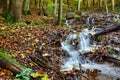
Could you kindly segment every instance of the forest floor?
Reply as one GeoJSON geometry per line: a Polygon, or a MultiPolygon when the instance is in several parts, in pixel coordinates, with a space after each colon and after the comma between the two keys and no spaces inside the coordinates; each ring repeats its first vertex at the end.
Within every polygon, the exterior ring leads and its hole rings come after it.
{"type": "MultiPolygon", "coordinates": [[[[76,18],[69,20],[71,22],[72,28],[70,32],[69,29],[67,26],[53,26],[55,23],[54,17],[50,17],[42,16],[37,15],[37,12],[33,10],[32,15],[23,16],[22,22],[14,24],[8,24],[4,22],[4,18],[0,17],[0,51],[12,56],[12,58],[15,58],[21,64],[33,69],[34,71],[42,73],[47,73],[51,79],[54,78],[54,80],[64,80],[62,79],[69,80],[73,80],[70,77],[74,75],[74,72],[62,73],[59,71],[60,67],[61,66],[57,64],[61,64],[60,59],[62,58],[60,58],[63,54],[60,49],[61,45],[61,42],[64,41],[69,33],[74,33],[74,31],[80,32],[82,29],[87,27],[89,26],[85,25],[82,23],[80,23],[86,19],[83,17],[80,19],[76,18]],[[67,78],[68,74],[70,79],[67,78]],[[50,24],[45,24],[48,23],[50,24]]],[[[100,36],[98,40],[99,42],[100,40],[103,42],[103,46],[106,46],[108,41],[111,43],[109,45],[113,50],[110,51],[112,51],[115,53],[110,55],[117,56],[113,54],[120,54],[120,48],[119,50],[120,42],[120,31],[118,30],[119,31],[112,32],[105,35],[100,36]]],[[[6,79],[12,80],[14,77],[11,72],[7,69],[0,68],[0,80],[8,80],[6,79]]],[[[96,24],[98,25],[95,27],[101,27],[105,25],[107,25],[106,24],[106,22],[102,23],[102,20],[101,22],[99,22],[103,24],[96,24]]],[[[86,80],[84,77],[82,80],[86,80]]],[[[90,28],[92,27],[90,26],[88,27],[90,28]]],[[[108,23],[109,25],[109,22],[107,22],[108,23]]]]}

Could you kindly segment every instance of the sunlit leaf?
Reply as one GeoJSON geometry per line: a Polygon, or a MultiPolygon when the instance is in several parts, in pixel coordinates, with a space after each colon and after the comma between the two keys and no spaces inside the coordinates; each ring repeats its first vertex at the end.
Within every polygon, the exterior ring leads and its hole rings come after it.
{"type": "Polygon", "coordinates": [[[48,74],[44,74],[41,76],[44,76],[40,79],[43,80],[51,80],[48,78],[48,74]]]}
{"type": "Polygon", "coordinates": [[[31,73],[30,76],[34,78],[37,78],[41,76],[41,73],[37,72],[35,73],[31,73]]]}
{"type": "Polygon", "coordinates": [[[39,42],[39,39],[37,39],[33,40],[37,43],[39,42]]]}
{"type": "Polygon", "coordinates": [[[43,50],[42,49],[45,44],[46,43],[42,43],[40,47],[39,46],[39,50],[43,50]]]}
{"type": "Polygon", "coordinates": [[[28,64],[32,67],[34,67],[36,65],[32,62],[31,62],[28,64]]]}

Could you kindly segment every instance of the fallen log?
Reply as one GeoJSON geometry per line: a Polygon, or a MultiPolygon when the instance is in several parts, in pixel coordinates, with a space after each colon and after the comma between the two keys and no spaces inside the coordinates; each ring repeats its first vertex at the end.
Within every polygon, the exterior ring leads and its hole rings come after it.
{"type": "Polygon", "coordinates": [[[95,34],[92,36],[98,36],[102,34],[116,30],[120,29],[120,25],[119,24],[115,25],[116,24],[112,24],[105,26],[98,29],[95,29],[95,34]]]}
{"type": "Polygon", "coordinates": [[[1,67],[6,68],[10,70],[11,70],[12,73],[16,75],[17,74],[18,74],[23,71],[23,69],[27,68],[26,67],[21,65],[16,61],[11,58],[11,57],[4,53],[0,52],[0,65],[1,67]]]}
{"type": "Polygon", "coordinates": [[[120,66],[120,60],[109,56],[102,56],[102,57],[104,61],[109,61],[107,62],[113,63],[118,66],[120,66]]]}

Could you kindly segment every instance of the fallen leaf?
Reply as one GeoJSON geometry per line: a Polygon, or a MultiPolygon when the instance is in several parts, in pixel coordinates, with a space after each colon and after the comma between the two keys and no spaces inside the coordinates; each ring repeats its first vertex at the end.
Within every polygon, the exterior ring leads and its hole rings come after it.
{"type": "Polygon", "coordinates": [[[37,78],[41,76],[41,73],[35,72],[37,73],[31,73],[30,76],[34,78],[37,78]]]}

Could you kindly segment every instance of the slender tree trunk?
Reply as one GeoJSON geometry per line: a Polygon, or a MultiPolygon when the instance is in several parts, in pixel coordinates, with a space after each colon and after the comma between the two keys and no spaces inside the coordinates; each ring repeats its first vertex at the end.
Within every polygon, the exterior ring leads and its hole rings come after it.
{"type": "Polygon", "coordinates": [[[54,10],[54,15],[58,14],[57,13],[57,0],[54,0],[54,5],[55,3],[54,10]]]}
{"type": "Polygon", "coordinates": [[[11,13],[12,4],[12,0],[9,0],[9,3],[8,12],[11,13]]]}
{"type": "Polygon", "coordinates": [[[95,4],[95,0],[93,0],[93,7],[95,4]]]}
{"type": "Polygon", "coordinates": [[[47,5],[46,4],[46,0],[43,0],[42,3],[42,7],[43,15],[45,16],[49,15],[47,13],[46,7],[47,5]]]}
{"type": "Polygon", "coordinates": [[[114,12],[114,8],[115,2],[114,0],[111,0],[112,6],[112,12],[114,12]]]}
{"type": "Polygon", "coordinates": [[[100,0],[100,7],[102,7],[102,4],[103,0],[100,0]]]}
{"type": "Polygon", "coordinates": [[[85,0],[83,0],[83,5],[85,6],[86,5],[85,0]]]}
{"type": "Polygon", "coordinates": [[[42,0],[39,0],[39,4],[38,15],[41,15],[42,11],[42,0]]]}
{"type": "Polygon", "coordinates": [[[0,0],[0,8],[2,8],[2,3],[3,5],[2,1],[3,0],[0,0]]]}
{"type": "Polygon", "coordinates": [[[62,23],[62,0],[59,0],[59,4],[58,15],[58,25],[61,25],[62,23]]]}
{"type": "Polygon", "coordinates": [[[68,11],[70,11],[70,0],[67,0],[67,3],[68,11]]]}
{"type": "Polygon", "coordinates": [[[40,7],[40,3],[39,5],[40,1],[41,0],[37,0],[36,7],[37,5],[37,9],[41,8],[40,7]]]}
{"type": "Polygon", "coordinates": [[[78,10],[80,10],[80,0],[78,0],[78,10]]]}
{"type": "Polygon", "coordinates": [[[87,0],[87,7],[89,10],[90,6],[90,0],[87,0]]]}
{"type": "Polygon", "coordinates": [[[2,3],[3,11],[7,11],[7,0],[2,0],[2,3]]]}
{"type": "Polygon", "coordinates": [[[105,0],[105,6],[106,12],[108,15],[108,3],[107,5],[108,0],[105,0]]]}
{"type": "Polygon", "coordinates": [[[23,11],[28,12],[29,10],[29,8],[30,0],[23,0],[23,11]]]}

